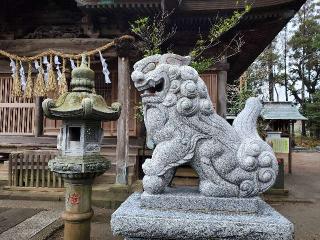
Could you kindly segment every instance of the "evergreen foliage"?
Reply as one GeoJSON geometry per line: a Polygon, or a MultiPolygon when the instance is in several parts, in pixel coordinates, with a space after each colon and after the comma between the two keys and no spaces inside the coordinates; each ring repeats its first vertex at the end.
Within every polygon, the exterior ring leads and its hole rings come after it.
{"type": "Polygon", "coordinates": [[[310,132],[310,135],[319,139],[320,137],[320,90],[318,90],[314,93],[313,98],[313,100],[314,101],[305,103],[304,112],[305,115],[308,119],[307,126],[310,132]]]}
{"type": "MultiPolygon", "coordinates": [[[[242,36],[239,34],[235,34],[231,41],[225,45],[220,42],[220,37],[239,23],[240,19],[251,10],[251,5],[248,4],[243,11],[236,11],[229,17],[225,18],[221,18],[217,16],[211,27],[207,36],[205,37],[201,34],[199,34],[199,38],[196,42],[194,48],[190,50],[189,55],[192,59],[191,66],[195,68],[200,74],[207,70],[216,63],[235,54],[239,53],[243,45],[242,36]],[[223,45],[220,52],[215,56],[205,57],[203,52],[217,45],[223,45]]],[[[144,57],[163,53],[162,49],[164,44],[175,35],[177,29],[176,25],[170,28],[168,25],[168,19],[173,12],[162,12],[152,18],[153,17],[143,17],[138,19],[132,23],[130,23],[131,31],[138,36],[141,41],[144,57]]],[[[168,52],[167,48],[164,52],[168,52]]]]}

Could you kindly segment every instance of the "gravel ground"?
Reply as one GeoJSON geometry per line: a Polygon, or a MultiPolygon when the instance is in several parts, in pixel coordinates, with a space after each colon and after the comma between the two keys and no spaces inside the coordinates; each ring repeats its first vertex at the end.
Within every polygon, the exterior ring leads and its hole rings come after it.
{"type": "Polygon", "coordinates": [[[292,222],[294,223],[295,229],[295,240],[320,240],[320,202],[315,203],[287,203],[275,205],[272,205],[273,207],[286,217],[292,222]]]}
{"type": "Polygon", "coordinates": [[[285,179],[285,187],[289,189],[290,198],[299,199],[311,200],[312,203],[285,203],[274,205],[272,206],[295,224],[295,240],[320,240],[320,153],[315,152],[315,153],[300,152],[298,153],[293,153],[293,174],[291,175],[286,174],[285,179]]]}

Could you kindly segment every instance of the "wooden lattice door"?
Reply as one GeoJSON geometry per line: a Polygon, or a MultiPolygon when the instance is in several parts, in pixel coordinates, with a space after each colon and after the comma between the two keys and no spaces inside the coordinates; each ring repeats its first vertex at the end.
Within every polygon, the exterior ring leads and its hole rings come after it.
{"type": "Polygon", "coordinates": [[[2,74],[0,77],[0,135],[34,135],[35,104],[34,98],[28,99],[21,97],[13,97],[11,93],[12,92],[13,78],[8,74],[2,74]]]}

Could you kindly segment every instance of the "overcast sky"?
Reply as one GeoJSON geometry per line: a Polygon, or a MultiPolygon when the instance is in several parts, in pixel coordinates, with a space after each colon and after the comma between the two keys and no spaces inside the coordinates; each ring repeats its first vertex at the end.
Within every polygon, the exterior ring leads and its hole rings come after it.
{"type": "MultiPolygon", "coordinates": [[[[274,92],[274,100],[277,101],[285,101],[285,87],[278,84],[276,84],[274,92]]],[[[287,25],[287,39],[289,40],[292,35],[295,28],[292,23],[292,21],[295,19],[293,18],[287,25]]],[[[278,41],[276,47],[279,53],[280,52],[284,52],[284,41],[282,40],[283,38],[279,37],[282,39],[278,41]]],[[[268,83],[264,84],[262,91],[266,94],[264,95],[268,95],[268,83]]],[[[296,84],[296,88],[299,89],[301,89],[302,85],[301,81],[296,84]]],[[[295,100],[293,96],[290,95],[290,91],[289,94],[289,101],[293,101],[295,100]]],[[[287,71],[289,71],[289,63],[290,59],[288,57],[287,62],[287,71]]],[[[283,36],[284,34],[284,30],[277,35],[279,36],[283,36]]],[[[305,96],[308,97],[308,92],[305,92],[305,96]]],[[[320,0],[314,0],[314,2],[318,1],[320,0]]],[[[283,55],[284,54],[279,54],[282,55],[281,57],[283,57],[283,55]]],[[[319,11],[319,8],[316,9],[319,11]]]]}

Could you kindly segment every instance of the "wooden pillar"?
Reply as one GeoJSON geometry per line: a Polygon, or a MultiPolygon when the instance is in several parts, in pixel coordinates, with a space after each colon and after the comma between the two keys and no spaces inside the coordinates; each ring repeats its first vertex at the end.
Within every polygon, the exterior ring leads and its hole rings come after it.
{"type": "Polygon", "coordinates": [[[116,162],[116,184],[123,184],[128,185],[128,176],[127,167],[129,159],[129,117],[130,111],[129,113],[130,103],[130,65],[128,57],[118,57],[118,101],[122,104],[122,108],[120,117],[117,122],[117,139],[116,162]]]}
{"type": "Polygon", "coordinates": [[[289,131],[289,146],[288,163],[288,170],[289,174],[292,174],[292,147],[294,140],[294,120],[293,120],[289,122],[289,130],[290,128],[290,123],[291,125],[291,131],[289,131]]]}
{"type": "Polygon", "coordinates": [[[42,104],[43,98],[41,97],[36,97],[35,100],[35,111],[34,128],[34,133],[35,137],[39,137],[43,135],[43,113],[42,104]]]}
{"type": "MultiPolygon", "coordinates": [[[[227,112],[227,95],[226,91],[227,83],[227,71],[226,67],[223,67],[222,69],[218,71],[218,82],[217,87],[218,92],[217,107],[217,112],[221,117],[226,118],[227,112]]],[[[226,60],[224,60],[218,65],[224,66],[228,66],[226,60]]]]}
{"type": "Polygon", "coordinates": [[[295,144],[295,136],[294,123],[297,121],[294,120],[293,119],[291,123],[292,127],[292,133],[293,141],[295,144]]]}

